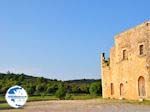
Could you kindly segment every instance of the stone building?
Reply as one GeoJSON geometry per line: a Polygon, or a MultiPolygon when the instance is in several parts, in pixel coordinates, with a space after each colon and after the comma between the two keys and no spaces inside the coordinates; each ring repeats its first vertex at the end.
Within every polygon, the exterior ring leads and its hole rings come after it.
{"type": "Polygon", "coordinates": [[[102,80],[103,98],[107,98],[126,99],[130,99],[134,100],[141,99],[150,99],[150,21],[146,22],[142,24],[130,29],[115,36],[115,44],[110,50],[110,58],[106,59],[105,60],[105,55],[104,52],[101,56],[101,70],[102,80]]]}

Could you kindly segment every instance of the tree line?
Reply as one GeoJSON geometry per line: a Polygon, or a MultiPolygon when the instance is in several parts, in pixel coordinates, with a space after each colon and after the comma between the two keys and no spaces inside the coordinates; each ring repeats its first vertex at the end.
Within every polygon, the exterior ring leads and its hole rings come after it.
{"type": "Polygon", "coordinates": [[[14,85],[19,85],[23,87],[27,92],[29,96],[38,96],[51,95],[55,95],[60,98],[63,98],[64,96],[69,97],[71,93],[72,94],[87,94],[96,95],[100,95],[102,94],[102,90],[101,81],[100,79],[96,80],[92,79],[71,80],[67,81],[63,81],[55,79],[49,79],[42,77],[35,77],[23,74],[18,74],[7,72],[9,73],[0,73],[0,95],[3,97],[8,89],[9,88],[14,85]]]}

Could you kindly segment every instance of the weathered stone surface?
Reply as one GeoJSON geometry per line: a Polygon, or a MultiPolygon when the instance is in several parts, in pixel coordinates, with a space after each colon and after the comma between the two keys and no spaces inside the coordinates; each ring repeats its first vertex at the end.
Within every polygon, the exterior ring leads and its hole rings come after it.
{"type": "Polygon", "coordinates": [[[104,55],[101,55],[101,72],[102,78],[103,96],[104,98],[129,99],[139,99],[143,98],[148,99],[150,98],[150,21],[146,22],[142,24],[130,29],[115,36],[115,45],[111,48],[110,53],[110,61],[106,61],[104,55]],[[140,45],[143,45],[143,54],[140,54],[140,45]],[[126,59],[123,59],[123,50],[126,50],[126,59]],[[113,88],[113,94],[110,93],[113,88]],[[111,87],[111,82],[113,85],[112,89],[111,87]]]}

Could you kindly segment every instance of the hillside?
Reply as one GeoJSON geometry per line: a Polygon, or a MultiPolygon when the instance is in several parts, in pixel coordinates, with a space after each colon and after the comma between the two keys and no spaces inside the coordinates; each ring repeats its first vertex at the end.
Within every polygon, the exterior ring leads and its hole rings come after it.
{"type": "Polygon", "coordinates": [[[67,92],[71,93],[82,94],[80,93],[89,94],[89,88],[91,84],[91,83],[98,82],[100,83],[100,88],[101,86],[100,80],[90,79],[83,79],[73,80],[63,81],[55,79],[49,79],[42,77],[37,77],[31,76],[24,74],[18,74],[7,72],[9,73],[0,73],[0,95],[4,95],[9,87],[13,86],[14,85],[19,85],[25,88],[30,96],[37,95],[53,95],[57,91],[59,84],[64,84],[67,91],[67,92]]]}

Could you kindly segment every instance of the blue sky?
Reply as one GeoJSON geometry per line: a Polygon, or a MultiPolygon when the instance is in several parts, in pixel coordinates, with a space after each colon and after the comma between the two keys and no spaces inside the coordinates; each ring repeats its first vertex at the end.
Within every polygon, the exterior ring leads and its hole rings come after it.
{"type": "Polygon", "coordinates": [[[71,79],[92,78],[96,79],[100,77],[100,64],[99,53],[104,52],[109,53],[109,50],[112,46],[114,42],[114,36],[118,33],[143,22],[149,19],[150,15],[149,16],[150,6],[149,8],[150,0],[122,0],[124,1],[116,0],[50,0],[1,0],[0,3],[0,68],[0,72],[5,72],[9,71],[17,73],[24,73],[36,76],[41,76],[54,79],[55,78],[65,80],[71,79]]]}

